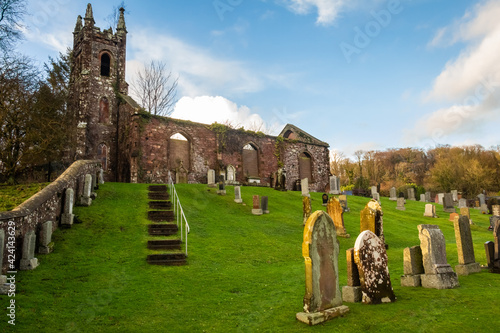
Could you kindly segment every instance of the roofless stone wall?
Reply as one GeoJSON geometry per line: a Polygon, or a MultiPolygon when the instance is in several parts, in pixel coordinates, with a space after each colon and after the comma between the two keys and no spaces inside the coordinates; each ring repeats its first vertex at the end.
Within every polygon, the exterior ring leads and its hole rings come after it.
{"type": "MultiPolygon", "coordinates": [[[[57,228],[59,224],[61,215],[64,207],[65,193],[68,188],[74,189],[75,197],[74,203],[83,195],[84,187],[84,179],[86,174],[90,174],[97,179],[99,171],[101,170],[101,162],[93,160],[81,160],[75,162],[60,176],[53,182],[13,210],[6,212],[0,212],[0,229],[3,229],[6,243],[13,229],[9,229],[9,221],[15,221],[15,245],[16,267],[19,267],[19,263],[22,256],[22,246],[25,235],[30,231],[34,231],[37,236],[37,244],[40,237],[41,230],[43,222],[52,221],[53,231],[57,228]]],[[[0,245],[4,247],[1,271],[4,273],[7,271],[8,260],[8,251],[5,250],[5,244],[0,245]]]]}

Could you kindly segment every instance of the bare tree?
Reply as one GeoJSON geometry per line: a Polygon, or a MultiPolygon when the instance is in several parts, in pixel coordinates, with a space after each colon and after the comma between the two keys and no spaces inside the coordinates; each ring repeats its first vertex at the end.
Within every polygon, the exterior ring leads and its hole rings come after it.
{"type": "Polygon", "coordinates": [[[21,26],[20,22],[23,16],[26,11],[26,0],[0,0],[0,48],[3,52],[7,52],[13,45],[16,41],[22,38],[21,26]]]}
{"type": "Polygon", "coordinates": [[[126,11],[126,6],[124,1],[121,1],[118,5],[113,7],[112,13],[107,16],[105,20],[113,29],[116,29],[119,20],[120,14],[120,9],[122,8],[124,9],[126,14],[128,14],[128,11],[126,11]]]}
{"type": "Polygon", "coordinates": [[[172,78],[172,72],[167,72],[165,63],[153,60],[144,70],[139,70],[136,78],[133,82],[132,89],[134,93],[140,100],[141,105],[150,113],[155,115],[168,116],[173,112],[173,107],[176,102],[176,93],[178,78],[172,78]]]}

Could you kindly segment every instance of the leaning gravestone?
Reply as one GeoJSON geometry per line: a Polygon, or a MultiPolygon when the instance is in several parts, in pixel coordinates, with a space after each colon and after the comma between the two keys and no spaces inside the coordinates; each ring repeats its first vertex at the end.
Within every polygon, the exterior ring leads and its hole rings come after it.
{"type": "Polygon", "coordinates": [[[426,217],[437,218],[435,206],[431,204],[426,204],[425,207],[424,217],[426,217]]]}
{"type": "Polygon", "coordinates": [[[242,203],[241,193],[241,189],[240,186],[235,186],[234,189],[235,197],[234,201],[237,203],[242,203]]]}
{"type": "Polygon", "coordinates": [[[393,186],[390,190],[390,196],[389,200],[394,201],[398,200],[397,199],[396,188],[394,187],[393,186]]]}
{"type": "Polygon", "coordinates": [[[388,259],[384,243],[372,231],[366,230],[357,237],[354,247],[354,257],[358,268],[363,296],[362,303],[375,304],[393,302],[396,300],[392,287],[390,277],[388,266],[388,259]]]}
{"type": "Polygon", "coordinates": [[[305,178],[301,180],[301,186],[302,196],[305,196],[310,197],[308,182],[308,178],[305,178]]]}
{"type": "MultiPolygon", "coordinates": [[[[383,243],[385,243],[385,240],[383,230],[383,214],[382,209],[379,203],[375,200],[371,199],[367,204],[360,214],[360,233],[366,230],[369,230],[374,233],[380,238],[383,243]]],[[[386,243],[386,249],[389,247],[386,243]]]]}
{"type": "Polygon", "coordinates": [[[467,200],[462,198],[463,199],[459,199],[458,204],[458,208],[466,208],[467,206],[467,200]]]}
{"type": "Polygon", "coordinates": [[[328,199],[328,194],[324,193],[322,196],[322,204],[323,206],[327,206],[329,198],[328,199]]]}
{"type": "Polygon", "coordinates": [[[455,209],[453,199],[451,193],[445,193],[444,196],[443,210],[446,212],[450,213],[454,213],[455,211],[455,209]]]}
{"type": "Polygon", "coordinates": [[[397,200],[397,204],[396,209],[399,210],[404,211],[406,210],[405,205],[405,199],[403,198],[398,198],[397,200]]]}
{"type": "Polygon", "coordinates": [[[80,199],[80,205],[83,206],[90,206],[92,202],[91,195],[92,177],[90,174],[86,174],[84,180],[84,189],[82,197],[80,199]]]}
{"type": "Polygon", "coordinates": [[[494,238],[494,242],[489,241],[484,244],[486,252],[487,263],[488,267],[492,273],[500,273],[500,220],[496,220],[495,223],[493,232],[494,238]]]}
{"type": "Polygon", "coordinates": [[[458,219],[454,221],[454,225],[457,248],[458,257],[459,265],[455,266],[455,268],[457,275],[468,275],[472,273],[480,272],[481,269],[480,264],[475,261],[475,257],[469,218],[462,215],[458,219]]]}
{"type": "Polygon", "coordinates": [[[36,268],[39,264],[38,259],[34,257],[35,252],[36,240],[36,235],[34,231],[30,229],[25,235],[23,239],[22,252],[22,258],[20,264],[20,270],[32,270],[36,268]]]}
{"type": "Polygon", "coordinates": [[[352,303],[361,302],[362,298],[361,284],[358,269],[354,257],[354,248],[351,248],[346,251],[346,255],[347,273],[348,274],[347,281],[347,286],[342,287],[342,293],[343,301],[352,303]]]}
{"type": "Polygon", "coordinates": [[[420,247],[422,251],[423,263],[425,273],[421,277],[422,285],[424,288],[445,289],[451,289],[459,286],[458,277],[447,262],[446,253],[446,244],[443,234],[437,225],[422,224],[418,226],[420,243],[420,247]]]}
{"type": "Polygon", "coordinates": [[[350,212],[350,210],[347,203],[347,195],[339,195],[339,201],[342,207],[344,212],[350,212]]]}
{"type": "Polygon", "coordinates": [[[425,194],[420,194],[420,202],[427,202],[426,199],[426,198],[425,194]]]}
{"type": "Polygon", "coordinates": [[[414,287],[421,286],[421,276],[424,272],[423,264],[422,253],[420,246],[415,246],[411,247],[404,248],[404,274],[401,278],[401,286],[408,287],[414,287]]]}
{"type": "Polygon", "coordinates": [[[338,237],[348,238],[351,236],[346,233],[343,216],[343,209],[340,203],[336,198],[332,196],[329,200],[327,206],[327,213],[332,219],[335,225],[336,229],[336,233],[338,237]]]}
{"type": "Polygon", "coordinates": [[[48,221],[44,223],[43,222],[40,234],[40,241],[39,248],[38,252],[42,254],[47,254],[52,252],[53,250],[54,245],[51,240],[53,229],[52,224],[53,226],[53,221],[48,221]]]}
{"type": "Polygon", "coordinates": [[[61,225],[67,227],[71,227],[73,223],[74,219],[73,209],[74,199],[74,193],[73,189],[69,188],[67,188],[65,192],[64,210],[62,215],[61,216],[61,225]]]}
{"type": "Polygon", "coordinates": [[[304,196],[302,197],[303,209],[303,225],[305,225],[308,219],[312,212],[311,201],[310,197],[306,196],[304,196]]]}
{"type": "Polygon", "coordinates": [[[258,195],[254,195],[253,198],[253,205],[252,214],[255,215],[262,215],[263,213],[260,204],[259,196],[258,195]]]}
{"type": "Polygon", "coordinates": [[[408,199],[414,201],[416,201],[415,195],[415,191],[414,188],[408,188],[408,199]]]}
{"type": "Polygon", "coordinates": [[[342,305],[342,298],[339,287],[338,266],[339,243],[337,239],[335,226],[331,218],[324,211],[316,211],[310,217],[305,225],[303,237],[302,252],[305,262],[305,295],[303,299],[304,311],[296,314],[296,319],[309,325],[315,325],[345,314],[350,310],[347,306],[342,305]]]}
{"type": "Polygon", "coordinates": [[[261,207],[263,214],[269,214],[268,200],[268,196],[262,196],[261,199],[261,207]]]}
{"type": "Polygon", "coordinates": [[[334,176],[330,176],[329,181],[330,179],[330,194],[340,194],[340,177],[334,176]]]}

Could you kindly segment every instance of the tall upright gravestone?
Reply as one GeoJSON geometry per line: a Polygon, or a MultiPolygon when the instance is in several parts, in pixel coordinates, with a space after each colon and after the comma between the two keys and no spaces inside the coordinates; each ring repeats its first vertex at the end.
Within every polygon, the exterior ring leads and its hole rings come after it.
{"type": "Polygon", "coordinates": [[[493,231],[494,241],[495,242],[489,241],[484,244],[485,248],[488,267],[492,273],[500,273],[500,220],[495,220],[495,223],[493,231]]]}
{"type": "Polygon", "coordinates": [[[90,174],[86,174],[84,178],[84,189],[83,194],[80,199],[80,205],[83,206],[90,206],[92,202],[91,193],[92,181],[92,177],[90,174]]]}
{"type": "Polygon", "coordinates": [[[305,196],[310,197],[308,182],[308,178],[305,178],[301,180],[301,190],[302,196],[305,196]]]}
{"type": "Polygon", "coordinates": [[[481,269],[480,264],[475,261],[475,257],[469,218],[463,215],[454,221],[454,225],[457,248],[458,257],[459,265],[455,266],[455,268],[457,275],[468,275],[472,273],[480,272],[481,269]]]}
{"type": "Polygon", "coordinates": [[[401,278],[401,285],[407,287],[416,287],[421,286],[421,276],[424,272],[423,264],[422,253],[420,246],[415,246],[411,247],[404,248],[404,274],[401,278]]]}
{"type": "Polygon", "coordinates": [[[40,233],[40,239],[39,250],[38,252],[42,254],[47,254],[52,252],[53,250],[54,245],[52,241],[53,223],[52,221],[48,221],[44,223],[43,222],[42,227],[40,233]]]}
{"type": "Polygon", "coordinates": [[[241,193],[241,189],[240,186],[235,186],[234,189],[235,199],[233,200],[237,203],[242,203],[241,193]]]}
{"type": "Polygon", "coordinates": [[[338,199],[342,207],[344,212],[350,212],[350,210],[347,203],[347,195],[339,195],[339,197],[338,199]]]}
{"type": "Polygon", "coordinates": [[[425,194],[420,194],[420,202],[426,202],[426,198],[425,194]]]}
{"type": "Polygon", "coordinates": [[[415,189],[413,188],[408,188],[408,199],[414,201],[416,201],[415,194],[415,189]]]}
{"type": "Polygon", "coordinates": [[[34,231],[30,229],[25,235],[23,239],[22,252],[22,258],[20,262],[20,270],[32,270],[36,268],[39,264],[38,259],[34,257],[35,252],[36,240],[36,235],[34,231]]]}
{"type": "Polygon", "coordinates": [[[365,230],[357,237],[354,247],[354,258],[358,269],[362,293],[362,303],[375,304],[393,302],[396,300],[392,287],[390,277],[388,266],[388,259],[384,243],[380,239],[379,237],[369,230],[365,230]]]}
{"type": "Polygon", "coordinates": [[[74,192],[72,188],[67,188],[65,192],[64,208],[63,213],[62,215],[61,213],[61,225],[67,227],[71,227],[73,223],[74,219],[73,209],[74,203],[74,192]]]}
{"type": "Polygon", "coordinates": [[[389,200],[394,201],[398,200],[397,199],[397,195],[395,186],[394,188],[393,186],[390,190],[390,196],[389,200]]]}
{"type": "Polygon", "coordinates": [[[310,197],[306,196],[302,196],[303,214],[303,225],[305,225],[307,221],[311,214],[312,210],[311,201],[310,197]]]}
{"type": "Polygon", "coordinates": [[[261,207],[263,214],[269,214],[268,200],[268,196],[262,196],[261,199],[261,207]]]}
{"type": "MultiPolygon", "coordinates": [[[[382,209],[380,205],[377,201],[372,199],[367,204],[360,214],[360,233],[366,230],[368,230],[372,232],[378,236],[385,245],[385,239],[383,231],[383,214],[382,209]]],[[[386,249],[389,247],[386,243],[386,249]]]]}
{"type": "Polygon", "coordinates": [[[329,181],[330,179],[330,194],[339,194],[340,192],[340,177],[334,176],[330,176],[329,181]]]}
{"type": "Polygon", "coordinates": [[[304,311],[296,314],[296,319],[309,325],[315,325],[339,316],[346,314],[350,309],[346,306],[342,305],[342,298],[339,285],[338,268],[339,243],[337,239],[335,226],[329,215],[322,211],[316,211],[309,218],[304,228],[302,250],[305,263],[305,294],[303,299],[304,311]]]}
{"type": "Polygon", "coordinates": [[[351,236],[346,233],[343,217],[343,209],[340,203],[336,198],[332,196],[329,200],[327,204],[327,210],[328,214],[332,219],[335,225],[336,229],[336,233],[338,237],[348,238],[351,236]]]}
{"type": "Polygon", "coordinates": [[[261,208],[261,204],[259,199],[259,195],[253,195],[253,205],[252,214],[255,215],[262,215],[263,213],[262,209],[261,208]]]}
{"type": "Polygon", "coordinates": [[[450,213],[454,213],[455,211],[455,209],[452,194],[450,193],[446,193],[444,194],[443,205],[443,210],[446,212],[450,213]]]}
{"type": "Polygon", "coordinates": [[[216,187],[215,178],[215,170],[211,169],[210,168],[207,172],[207,185],[210,187],[216,187]]]}

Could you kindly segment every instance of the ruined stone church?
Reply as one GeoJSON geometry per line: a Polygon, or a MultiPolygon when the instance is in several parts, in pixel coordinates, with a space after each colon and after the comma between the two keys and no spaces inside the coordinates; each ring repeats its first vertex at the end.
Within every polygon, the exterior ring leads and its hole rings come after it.
{"type": "Polygon", "coordinates": [[[85,17],[78,16],[75,28],[70,82],[71,106],[76,111],[76,159],[97,159],[101,161],[107,181],[166,183],[169,170],[178,182],[206,183],[208,170],[213,169],[229,182],[267,184],[276,183],[276,173],[280,168],[286,171],[286,189],[294,190],[299,180],[308,177],[311,191],[324,191],[328,183],[329,171],[329,145],[293,125],[288,123],[278,136],[266,135],[262,133],[230,128],[216,123],[210,125],[166,117],[154,116],[144,111],[128,94],[128,85],[125,79],[127,30],[124,17],[124,10],[120,9],[119,19],[115,33],[112,28],[102,30],[95,26],[91,4],[88,4],[85,17]]]}

